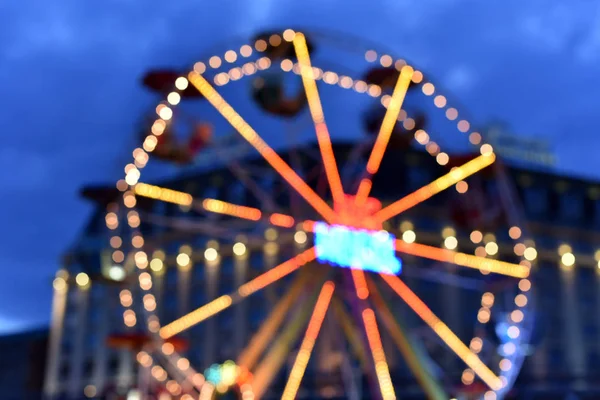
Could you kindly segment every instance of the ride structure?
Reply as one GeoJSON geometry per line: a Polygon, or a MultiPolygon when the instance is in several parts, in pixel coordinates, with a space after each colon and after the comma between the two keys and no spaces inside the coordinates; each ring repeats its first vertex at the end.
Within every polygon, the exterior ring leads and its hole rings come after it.
{"type": "Polygon", "coordinates": [[[259,34],[251,43],[196,63],[190,73],[163,71],[148,74],[143,83],[167,97],[156,108],[156,114],[117,187],[122,194],[119,206],[111,203],[105,222],[114,234],[111,240],[114,265],[125,273],[128,287],[119,293],[126,327],[143,327],[144,335],[114,336],[111,343],[136,349],[140,395],[148,397],[160,390],[182,399],[233,396],[245,399],[279,397],[286,399],[314,396],[314,391],[301,392],[303,378],[311,360],[334,364],[310,384],[329,397],[393,399],[413,395],[394,382],[389,360],[404,365],[429,399],[469,398],[500,399],[508,394],[520,369],[532,329],[531,274],[536,249],[528,242],[513,188],[493,150],[469,124],[425,76],[402,60],[374,50],[359,52],[371,66],[356,80],[349,75],[353,67],[342,67],[356,50],[344,45],[332,64],[343,71],[326,70],[327,61],[313,65],[314,54],[329,43],[318,33],[303,33],[289,30],[259,34]],[[236,277],[239,287],[227,294],[207,286],[208,303],[165,323],[159,315],[161,304],[156,282],[170,258],[145,236],[141,224],[145,217],[148,224],[174,227],[175,231],[195,231],[223,241],[210,241],[199,255],[189,244],[179,248],[174,264],[187,273],[201,260],[206,264],[206,276],[216,273],[212,267],[229,254],[246,265],[236,277]],[[188,172],[205,153],[222,154],[231,180],[238,179],[251,197],[245,205],[210,197],[198,198],[185,192],[141,181],[141,173],[154,153],[163,162],[177,162],[188,172]],[[220,339],[215,324],[207,329],[205,349],[245,342],[245,347],[234,357],[193,366],[186,354],[187,331],[244,304],[254,293],[278,287],[271,295],[272,307],[258,328],[220,339]],[[335,86],[365,95],[378,102],[361,117],[365,134],[342,153],[332,141],[323,106],[329,97],[322,86],[335,86]],[[396,161],[412,154],[411,146],[424,146],[441,176],[411,192],[398,193],[400,198],[385,204],[375,196],[377,185],[394,186],[394,179],[378,179],[379,170],[393,171],[396,161]],[[188,98],[212,107],[264,161],[232,160],[226,157],[232,136],[212,135],[220,121],[208,125],[209,112],[203,112],[203,119],[187,143],[175,140],[175,119],[188,113],[174,108],[188,98]],[[443,229],[443,247],[417,242],[414,225],[406,220],[396,230],[389,221],[425,206],[421,203],[455,189],[445,200],[459,211],[449,213],[457,227],[443,229]],[[421,297],[436,297],[435,292],[416,293],[409,285],[417,280],[437,281],[436,289],[476,299],[468,310],[452,310],[476,318],[467,343],[421,297]],[[432,139],[436,119],[425,110],[411,110],[404,101],[421,94],[446,114],[439,119],[451,124],[480,151],[476,154],[452,156],[432,139]],[[306,109],[316,133],[317,145],[282,156],[258,133],[285,125],[300,125],[306,109]],[[256,129],[231,104],[242,102],[235,96],[230,104],[216,88],[252,76],[251,97],[260,110],[256,129]],[[140,210],[138,204],[149,199],[178,205],[183,212],[207,215],[205,220],[161,219],[140,210]],[[284,249],[290,258],[265,270],[263,265],[249,265],[249,253],[255,248],[284,249]],[[286,197],[266,189],[254,180],[269,167],[294,191],[286,197]],[[466,365],[459,375],[445,367],[438,353],[426,351],[442,344],[466,365]],[[495,235],[500,232],[517,243],[506,261],[501,261],[495,235]],[[289,354],[293,354],[285,385],[277,385],[289,354]],[[465,249],[473,249],[475,254],[457,251],[461,234],[470,237],[465,249]],[[305,171],[312,149],[317,149],[321,161],[305,171]],[[289,78],[300,77],[293,95],[289,96],[289,78]],[[399,311],[399,301],[415,313],[410,317],[399,311]],[[392,354],[384,345],[383,332],[395,348],[392,354]],[[265,242],[256,232],[270,225],[265,242]],[[233,66],[229,71],[217,72],[225,63],[233,66]],[[418,328],[417,318],[429,331],[418,328]],[[298,197],[311,207],[298,205],[298,197]],[[486,209],[494,203],[492,217],[486,209]],[[118,228],[125,219],[127,229],[118,228]],[[436,262],[423,265],[421,259],[436,262]]]}

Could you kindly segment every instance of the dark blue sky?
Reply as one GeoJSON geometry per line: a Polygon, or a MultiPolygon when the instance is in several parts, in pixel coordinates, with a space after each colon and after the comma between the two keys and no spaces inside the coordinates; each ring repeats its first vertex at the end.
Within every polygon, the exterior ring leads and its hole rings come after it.
{"type": "Polygon", "coordinates": [[[87,217],[90,208],[75,194],[81,185],[92,182],[112,182],[118,178],[130,150],[132,128],[153,99],[137,85],[139,76],[149,65],[187,65],[219,40],[251,33],[263,26],[296,26],[317,27],[349,32],[385,45],[412,60],[420,67],[433,73],[479,122],[492,118],[503,118],[520,134],[546,138],[555,143],[561,172],[599,178],[600,148],[598,100],[600,96],[600,2],[541,0],[490,2],[463,0],[375,0],[370,2],[354,0],[155,1],[151,0],[21,0],[0,2],[0,87],[4,99],[0,108],[3,144],[0,148],[0,217],[4,227],[0,236],[0,264],[3,268],[0,283],[0,333],[46,322],[50,313],[51,281],[60,253],[71,243],[87,217]]]}

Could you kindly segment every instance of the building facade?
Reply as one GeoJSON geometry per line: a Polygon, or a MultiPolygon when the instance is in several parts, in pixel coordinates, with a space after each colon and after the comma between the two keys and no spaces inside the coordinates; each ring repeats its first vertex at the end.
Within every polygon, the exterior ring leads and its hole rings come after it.
{"type": "MultiPolygon", "coordinates": [[[[135,210],[117,204],[122,193],[110,187],[87,187],[81,193],[97,206],[77,243],[70,249],[53,285],[55,289],[45,388],[47,398],[105,398],[108,392],[125,394],[141,384],[134,350],[107,346],[109,336],[143,331],[143,309],[139,303],[132,306],[138,316],[124,325],[123,295],[136,298],[137,283],[124,278],[124,272],[115,267],[111,236],[126,235],[124,222],[114,229],[107,229],[106,211],[111,210],[125,219],[139,218],[146,252],[152,256],[149,266],[154,281],[153,292],[160,321],[171,321],[240,286],[245,281],[289,258],[303,247],[293,232],[218,216],[205,216],[197,210],[138,197],[135,210]],[[245,244],[244,256],[236,255],[231,246],[237,241],[245,244]],[[192,259],[184,268],[177,263],[177,255],[183,253],[192,259]],[[205,249],[215,249],[219,257],[208,259],[205,249]]],[[[531,279],[535,308],[535,328],[526,360],[511,396],[522,399],[562,399],[571,394],[600,396],[600,188],[600,184],[526,169],[506,168],[506,173],[513,184],[530,235],[520,244],[537,248],[531,279]]],[[[509,236],[510,225],[501,211],[493,216],[500,189],[491,176],[470,185],[465,198],[481,184],[480,196],[489,211],[476,216],[485,222],[481,240],[473,240],[471,218],[462,206],[475,207],[452,188],[392,220],[385,228],[400,238],[409,230],[419,243],[442,246],[449,235],[455,238],[459,250],[472,254],[489,242],[496,244],[498,257],[511,262],[520,249],[509,236]]],[[[199,369],[237,357],[277,300],[286,292],[292,278],[286,278],[231,309],[181,334],[191,344],[185,355],[199,369]]],[[[455,279],[456,271],[444,266],[445,275],[424,273],[422,267],[402,271],[409,286],[467,343],[473,336],[482,294],[470,284],[482,276],[467,274],[464,280],[455,279]]],[[[418,150],[388,152],[374,181],[372,195],[387,204],[427,184],[447,171],[418,150]]],[[[208,170],[187,173],[169,181],[153,183],[202,198],[213,198],[258,208],[261,203],[226,168],[214,167],[208,170]]],[[[245,160],[249,172],[280,208],[294,215],[314,218],[309,209],[258,159],[245,160]]],[[[382,335],[394,382],[405,389],[403,398],[423,398],[389,337],[382,335]]],[[[459,383],[465,368],[461,361],[416,328],[414,334],[419,337],[437,365],[459,383]]],[[[329,365],[334,356],[326,351],[327,341],[322,339],[322,358],[310,368],[306,379],[317,387],[321,376],[334,376],[340,365],[329,365]]],[[[314,146],[298,150],[300,164],[316,166],[314,146]]],[[[303,177],[319,192],[324,186],[318,169],[315,175],[308,167],[303,177]]],[[[339,160],[347,160],[353,146],[339,143],[334,149],[339,160]]],[[[397,307],[410,328],[419,322],[409,309],[397,307]]],[[[285,383],[282,375],[275,379],[273,394],[285,383]]],[[[306,389],[305,395],[314,398],[321,389],[306,389]]],[[[420,261],[407,257],[403,265],[417,265],[420,261]]],[[[344,385],[329,393],[343,397],[344,385]]],[[[364,165],[364,160],[348,165],[357,170],[364,165]]]]}

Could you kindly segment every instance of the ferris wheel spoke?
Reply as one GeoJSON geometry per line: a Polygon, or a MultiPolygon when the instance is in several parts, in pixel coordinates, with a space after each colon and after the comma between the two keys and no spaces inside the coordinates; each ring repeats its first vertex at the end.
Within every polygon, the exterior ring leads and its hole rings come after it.
{"type": "Polygon", "coordinates": [[[239,356],[237,361],[237,365],[248,370],[252,369],[265,349],[269,346],[271,338],[274,336],[288,314],[290,310],[297,301],[303,290],[306,290],[306,284],[310,279],[310,274],[305,273],[300,275],[292,284],[286,293],[273,308],[269,315],[246,347],[239,356]]]}
{"type": "Polygon", "coordinates": [[[530,268],[526,266],[471,255],[454,251],[416,243],[408,243],[396,238],[395,246],[396,250],[403,253],[442,262],[446,262],[469,268],[477,269],[481,271],[504,275],[516,278],[525,278],[529,276],[530,268]]]}
{"type": "Polygon", "coordinates": [[[312,247],[273,268],[244,284],[235,292],[231,294],[221,296],[205,305],[178,319],[161,328],[159,332],[162,339],[166,339],[170,338],[213,316],[245,298],[288,275],[316,258],[315,248],[312,247]]]}
{"type": "MultiPolygon", "coordinates": [[[[411,66],[404,66],[400,73],[392,95],[391,100],[387,109],[379,132],[368,160],[366,168],[367,173],[371,176],[377,173],[384,155],[395,125],[414,72],[411,66]]],[[[363,203],[369,195],[372,184],[370,176],[362,179],[357,192],[356,200],[357,204],[363,203]]]]}
{"type": "Polygon", "coordinates": [[[374,311],[370,307],[366,307],[362,313],[362,318],[367,337],[368,342],[372,355],[373,361],[375,365],[375,372],[379,383],[381,394],[384,400],[390,399],[396,399],[396,397],[383,347],[374,311]]]}
{"type": "Polygon", "coordinates": [[[320,98],[315,80],[305,37],[302,33],[296,33],[293,40],[293,44],[300,67],[300,72],[306,95],[310,111],[315,127],[318,142],[321,153],[326,174],[334,201],[338,202],[343,201],[344,194],[341,179],[333,151],[330,135],[325,120],[320,98]]]}
{"type": "Polygon", "coordinates": [[[377,312],[380,316],[383,322],[383,326],[387,329],[392,339],[402,354],[413,375],[417,380],[429,399],[436,400],[442,400],[450,398],[439,385],[434,376],[431,372],[421,354],[413,344],[403,328],[398,322],[372,279],[368,279],[368,283],[374,304],[377,308],[377,312]]]}
{"type": "Polygon", "coordinates": [[[503,384],[499,377],[494,374],[481,360],[478,356],[469,349],[448,326],[439,319],[415,293],[399,278],[395,276],[384,274],[379,274],[386,282],[404,301],[440,338],[461,359],[493,390],[498,390],[502,388],[503,384]]]}
{"type": "Polygon", "coordinates": [[[331,221],[335,219],[335,214],[332,208],[319,196],[315,192],[262,138],[258,134],[223,98],[210,84],[204,77],[193,71],[188,76],[189,80],[200,92],[217,110],[265,159],[283,178],[326,220],[331,221]]]}
{"type": "Polygon", "coordinates": [[[304,338],[301,344],[291,371],[281,399],[290,400],[295,399],[312,352],[330,303],[335,287],[334,282],[327,281],[323,286],[313,310],[304,338]]]}
{"type": "Polygon", "coordinates": [[[404,197],[377,212],[374,217],[380,222],[386,221],[426,200],[486,167],[494,163],[496,157],[493,151],[482,155],[456,168],[427,185],[404,197]]]}
{"type": "Polygon", "coordinates": [[[310,312],[312,308],[308,305],[316,303],[318,292],[313,290],[310,294],[310,298],[299,304],[298,303],[297,312],[294,317],[277,339],[273,341],[269,351],[263,358],[261,362],[254,371],[252,384],[254,393],[257,398],[261,398],[286,360],[292,347],[299,337],[302,328],[310,318],[310,312]]]}

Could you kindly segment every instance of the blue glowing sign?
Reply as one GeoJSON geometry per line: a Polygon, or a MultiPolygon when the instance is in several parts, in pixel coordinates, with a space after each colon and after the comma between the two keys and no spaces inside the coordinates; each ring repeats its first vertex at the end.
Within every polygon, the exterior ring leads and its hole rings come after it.
{"type": "Polygon", "coordinates": [[[337,225],[328,225],[322,222],[318,222],[314,224],[315,243],[317,258],[320,262],[324,262],[341,267],[354,268],[380,273],[397,274],[401,272],[401,261],[395,257],[395,240],[394,236],[385,231],[377,231],[359,230],[337,225]]]}

